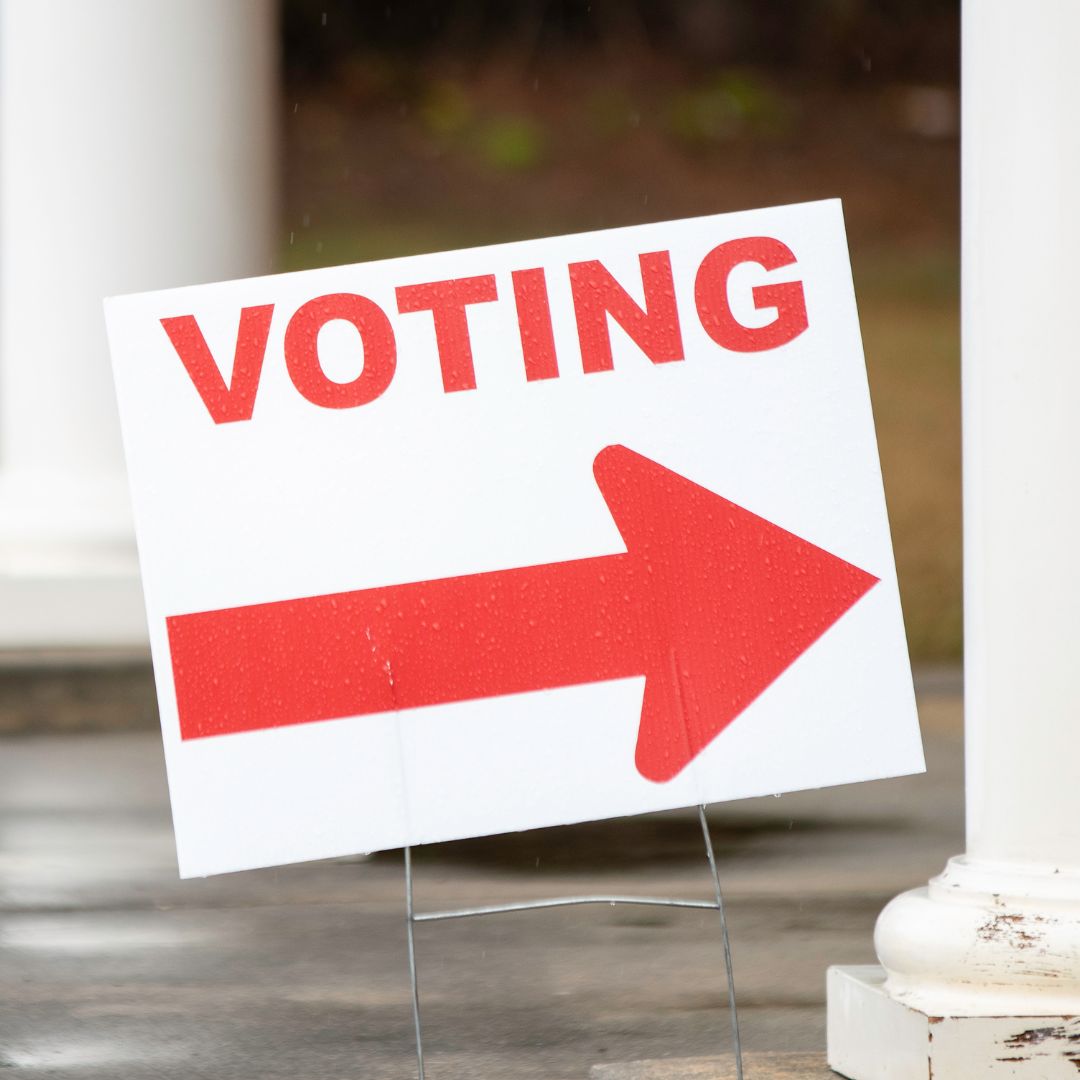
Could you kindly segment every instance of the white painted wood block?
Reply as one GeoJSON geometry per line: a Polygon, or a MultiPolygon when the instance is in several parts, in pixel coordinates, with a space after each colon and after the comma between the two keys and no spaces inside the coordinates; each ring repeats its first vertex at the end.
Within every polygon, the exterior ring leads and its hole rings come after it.
{"type": "Polygon", "coordinates": [[[828,1066],[850,1080],[996,1080],[1019,1077],[1034,1080],[1074,1080],[1080,1073],[1080,1016],[934,1016],[896,1001],[885,991],[885,970],[877,966],[830,967],[827,979],[828,1009],[828,1066]]]}

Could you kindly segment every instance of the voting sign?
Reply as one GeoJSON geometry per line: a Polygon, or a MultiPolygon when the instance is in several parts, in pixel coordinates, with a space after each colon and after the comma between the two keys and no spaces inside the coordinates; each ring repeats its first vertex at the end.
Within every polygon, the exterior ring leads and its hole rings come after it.
{"type": "Polygon", "coordinates": [[[132,490],[181,873],[193,876],[917,772],[922,755],[840,204],[829,201],[112,298],[106,311],[132,490]]]}

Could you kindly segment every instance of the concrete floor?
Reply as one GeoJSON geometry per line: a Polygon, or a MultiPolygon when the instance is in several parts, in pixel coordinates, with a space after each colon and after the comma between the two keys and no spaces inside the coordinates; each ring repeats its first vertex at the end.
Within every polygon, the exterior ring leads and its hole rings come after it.
{"type": "MultiPolygon", "coordinates": [[[[181,882],[176,875],[159,738],[146,731],[13,736],[0,739],[0,1065],[6,1077],[249,1080],[386,1080],[414,1076],[399,853],[181,882]]],[[[730,1047],[721,951],[715,913],[590,906],[418,927],[429,1080],[584,1080],[592,1066],[637,1059],[717,1055],[730,1047]]],[[[955,676],[924,680],[919,696],[930,771],[924,776],[730,804],[711,810],[732,930],[744,1046],[751,1051],[824,1053],[824,969],[831,963],[872,963],[871,930],[878,910],[896,891],[922,883],[962,847],[961,701],[955,676]]],[[[417,902],[420,909],[596,891],[709,897],[711,886],[693,813],[676,813],[435,846],[417,852],[417,902]]],[[[747,1077],[774,1075],[763,1064],[747,1077]]]]}

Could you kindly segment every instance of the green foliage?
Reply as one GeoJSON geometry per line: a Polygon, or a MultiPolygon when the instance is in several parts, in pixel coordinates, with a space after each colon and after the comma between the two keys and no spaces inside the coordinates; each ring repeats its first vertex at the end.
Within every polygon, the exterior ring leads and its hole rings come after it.
{"type": "Polygon", "coordinates": [[[482,161],[493,169],[505,171],[525,171],[538,165],[544,156],[545,146],[544,133],[538,124],[527,116],[509,114],[489,119],[477,127],[473,141],[477,154],[482,161]]]}
{"type": "Polygon", "coordinates": [[[471,103],[463,87],[458,83],[448,80],[438,80],[431,83],[425,90],[418,112],[421,122],[429,133],[439,137],[451,139],[462,134],[473,123],[474,115],[471,103]]]}
{"type": "Polygon", "coordinates": [[[415,116],[424,133],[439,144],[444,151],[463,155],[496,172],[528,171],[539,165],[544,158],[547,144],[544,130],[539,121],[523,113],[506,112],[486,115],[475,107],[463,84],[449,79],[435,79],[421,89],[415,116]]]}
{"type": "Polygon", "coordinates": [[[745,135],[768,137],[783,135],[790,127],[793,110],[786,100],[768,86],[760,77],[747,72],[727,71],[699,86],[680,92],[672,99],[669,110],[671,132],[689,146],[698,147],[727,142],[745,135]]]}
{"type": "Polygon", "coordinates": [[[624,90],[612,87],[606,87],[592,94],[586,104],[585,117],[591,133],[604,139],[615,139],[640,126],[641,114],[632,97],[624,90]]]}

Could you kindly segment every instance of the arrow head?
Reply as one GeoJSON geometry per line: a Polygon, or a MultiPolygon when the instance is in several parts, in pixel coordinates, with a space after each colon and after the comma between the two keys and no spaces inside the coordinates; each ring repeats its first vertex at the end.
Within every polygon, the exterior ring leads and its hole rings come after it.
{"type": "Polygon", "coordinates": [[[639,772],[648,779],[660,783],[674,778],[733,720],[876,583],[879,579],[621,445],[603,449],[594,461],[594,476],[626,545],[640,635],[645,651],[646,684],[635,759],[639,772]]]}

